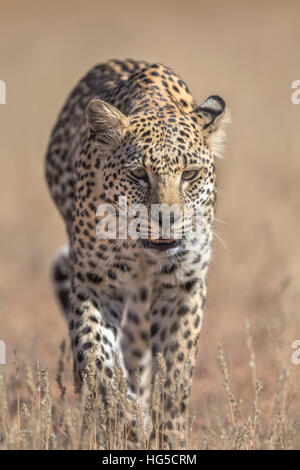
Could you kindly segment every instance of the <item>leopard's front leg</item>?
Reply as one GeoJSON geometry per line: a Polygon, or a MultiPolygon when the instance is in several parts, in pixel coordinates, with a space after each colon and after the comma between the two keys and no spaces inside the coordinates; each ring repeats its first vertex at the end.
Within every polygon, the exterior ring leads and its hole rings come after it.
{"type": "MultiPolygon", "coordinates": [[[[160,410],[155,411],[156,404],[154,404],[154,425],[159,422],[159,445],[164,445],[164,440],[172,448],[177,448],[183,445],[186,425],[187,407],[191,389],[191,385],[195,364],[196,355],[202,322],[205,293],[205,282],[200,279],[192,279],[181,285],[175,286],[166,285],[162,290],[161,294],[154,304],[150,314],[151,324],[151,344],[153,355],[153,362],[154,366],[153,375],[159,377],[159,363],[156,353],[162,353],[166,368],[165,382],[161,396],[160,410]]],[[[155,428],[156,440],[158,435],[155,428]]]]}
{"type": "Polygon", "coordinates": [[[112,388],[114,361],[114,353],[116,349],[119,332],[118,325],[107,322],[99,307],[91,297],[89,289],[86,285],[73,279],[73,286],[71,296],[71,309],[68,319],[74,363],[74,376],[77,387],[80,388],[86,372],[91,364],[91,359],[95,363],[97,378],[104,399],[110,386],[112,388]]]}
{"type": "Polygon", "coordinates": [[[142,436],[137,435],[136,421],[140,419],[140,411],[136,398],[136,372],[140,372],[140,385],[139,393],[145,413],[145,426],[147,422],[146,415],[149,405],[149,388],[148,378],[151,367],[152,359],[149,353],[149,311],[150,291],[142,284],[124,294],[124,303],[117,303],[103,291],[98,297],[102,299],[103,309],[99,306],[102,302],[96,303],[90,284],[79,281],[77,275],[73,276],[71,300],[71,310],[69,314],[69,325],[74,362],[74,375],[79,390],[90,370],[95,371],[96,375],[97,390],[91,390],[91,393],[100,392],[100,400],[99,405],[106,410],[106,419],[110,420],[110,426],[125,424],[127,439],[138,444],[142,436]],[[110,418],[113,408],[118,410],[117,422],[114,417],[110,418]],[[116,379],[121,375],[124,377],[122,383],[117,383],[116,379]],[[120,369],[116,371],[116,355],[120,369]],[[112,323],[108,318],[109,314],[114,319],[112,323]]]}
{"type": "Polygon", "coordinates": [[[117,309],[113,301],[103,306],[103,311],[97,304],[89,290],[88,285],[80,282],[73,281],[73,290],[71,296],[71,310],[68,317],[74,363],[74,376],[78,391],[85,391],[83,397],[85,401],[82,432],[86,433],[93,432],[95,422],[97,431],[97,443],[102,446],[114,446],[119,438],[121,443],[126,435],[127,446],[138,445],[140,437],[137,433],[136,426],[139,411],[134,398],[129,392],[126,372],[122,367],[124,363],[122,351],[119,347],[122,336],[121,331],[121,321],[122,311],[117,309]],[[107,319],[107,309],[114,315],[114,323],[107,319]],[[82,389],[83,383],[88,386],[82,389]]]}
{"type": "Polygon", "coordinates": [[[149,314],[151,298],[151,286],[144,282],[136,282],[127,293],[126,302],[121,325],[119,348],[124,359],[124,367],[127,373],[127,377],[130,390],[135,394],[139,395],[141,402],[146,413],[149,408],[151,385],[151,368],[152,362],[151,351],[149,345],[149,339],[150,323],[149,314]],[[137,378],[139,382],[139,389],[137,389],[137,378]]]}

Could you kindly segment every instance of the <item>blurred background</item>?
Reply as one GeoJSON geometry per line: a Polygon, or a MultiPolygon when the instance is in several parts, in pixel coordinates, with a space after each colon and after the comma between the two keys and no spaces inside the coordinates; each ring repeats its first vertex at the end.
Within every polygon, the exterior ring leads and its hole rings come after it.
{"type": "Polygon", "coordinates": [[[40,2],[36,0],[0,0],[0,79],[5,81],[7,89],[6,104],[0,106],[0,189],[0,338],[6,342],[8,363],[12,362],[15,347],[29,363],[39,359],[49,370],[54,380],[60,342],[67,334],[66,325],[58,310],[50,285],[49,268],[55,250],[65,242],[64,225],[49,196],[44,178],[44,157],[51,128],[68,93],[85,72],[97,63],[113,58],[131,58],[165,63],[186,81],[199,103],[211,94],[221,94],[232,112],[232,122],[228,129],[228,144],[225,158],[217,162],[219,192],[214,253],[208,281],[208,299],[193,388],[192,405],[196,412],[196,427],[210,427],[217,413],[226,407],[218,361],[217,344],[222,343],[229,366],[233,391],[248,405],[253,398],[253,368],[249,367],[245,319],[251,324],[257,364],[256,376],[264,382],[264,409],[273,409],[269,399],[283,367],[291,369],[292,406],[299,410],[300,365],[291,364],[291,343],[300,337],[300,264],[299,251],[300,229],[300,154],[300,105],[291,104],[292,81],[299,79],[300,5],[298,1],[214,1],[118,1],[84,0],[40,2]]]}

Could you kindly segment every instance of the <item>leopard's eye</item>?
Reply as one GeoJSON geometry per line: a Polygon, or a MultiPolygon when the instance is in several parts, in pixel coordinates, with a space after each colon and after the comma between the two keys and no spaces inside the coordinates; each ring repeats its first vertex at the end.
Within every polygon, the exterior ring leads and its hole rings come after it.
{"type": "Polygon", "coordinates": [[[187,170],[182,173],[182,179],[186,181],[193,181],[199,178],[203,173],[201,170],[187,170]]]}
{"type": "Polygon", "coordinates": [[[147,175],[146,171],[142,168],[135,168],[129,172],[129,177],[130,177],[137,180],[141,180],[141,179],[145,180],[147,179],[147,175]]]}

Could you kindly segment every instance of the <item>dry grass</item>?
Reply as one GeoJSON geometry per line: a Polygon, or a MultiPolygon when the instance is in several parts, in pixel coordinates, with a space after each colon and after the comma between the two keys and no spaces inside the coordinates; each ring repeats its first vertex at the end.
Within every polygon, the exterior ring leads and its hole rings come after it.
{"type": "MultiPolygon", "coordinates": [[[[71,351],[64,340],[61,346],[61,351],[56,378],[59,394],[52,394],[47,370],[38,361],[33,368],[21,360],[15,350],[14,373],[7,379],[4,366],[0,367],[0,450],[7,449],[86,449],[90,450],[161,449],[160,430],[164,428],[163,414],[164,386],[166,375],[166,367],[162,356],[158,355],[159,370],[154,383],[151,413],[160,418],[154,421],[155,439],[150,439],[151,427],[145,424],[145,414],[138,396],[135,401],[126,394],[126,382],[117,355],[115,359],[113,386],[108,391],[107,406],[104,406],[102,397],[97,392],[99,386],[93,360],[93,354],[80,394],[71,393],[66,395],[65,375],[70,368],[71,351]],[[128,410],[131,423],[134,419],[134,426],[128,426],[128,410]]],[[[296,395],[290,367],[285,369],[279,369],[276,384],[271,396],[264,397],[264,383],[257,378],[257,364],[250,325],[247,321],[245,337],[249,355],[249,366],[252,382],[251,389],[253,397],[250,408],[245,407],[242,400],[233,393],[231,383],[228,363],[221,344],[218,345],[218,358],[223,381],[222,401],[226,408],[220,413],[214,415],[210,409],[213,425],[203,426],[197,433],[193,432],[193,422],[200,410],[187,410],[184,428],[179,436],[177,449],[228,449],[244,450],[267,449],[300,449],[300,413],[295,401],[296,395]]],[[[176,396],[180,403],[180,396],[176,396]]]]}
{"type": "MultiPolygon", "coordinates": [[[[63,373],[64,401],[55,380],[60,342],[69,333],[54,301],[49,281],[49,268],[54,251],[65,242],[64,228],[47,192],[43,174],[43,159],[50,129],[61,105],[72,85],[94,64],[112,58],[130,57],[166,63],[185,79],[199,102],[215,92],[224,97],[232,113],[226,157],[217,162],[219,193],[217,218],[227,223],[216,222],[216,229],[229,249],[216,240],[208,287],[208,299],[191,397],[193,428],[188,445],[194,448],[299,448],[300,366],[291,365],[291,343],[300,337],[300,262],[299,253],[300,223],[299,160],[300,140],[299,127],[300,107],[291,103],[291,82],[299,78],[300,2],[270,0],[242,2],[235,0],[202,2],[198,0],[165,2],[154,0],[150,2],[127,1],[103,2],[96,0],[79,1],[55,0],[51,2],[1,0],[0,33],[0,78],[7,84],[7,105],[0,105],[1,196],[0,201],[0,337],[7,345],[7,365],[1,368],[5,374],[8,405],[3,435],[10,434],[1,447],[19,446],[23,436],[33,432],[39,446],[51,445],[53,433],[60,448],[71,444],[61,432],[60,419],[72,430],[75,425],[78,447],[78,416],[81,409],[72,392],[71,366],[63,373]],[[24,394],[24,376],[26,368],[20,363],[20,386],[18,391],[14,368],[14,348],[18,348],[20,355],[33,369],[33,384],[36,380],[36,358],[47,368],[51,387],[45,406],[48,410],[51,397],[51,421],[45,436],[39,401],[40,394],[35,385],[24,394]],[[23,415],[23,399],[30,413],[30,428],[23,415]],[[222,343],[223,380],[219,362],[218,343],[222,343]],[[247,317],[251,328],[251,342],[244,323],[247,317]]],[[[3,409],[0,418],[4,426],[3,409]]]]}
{"type": "MultiPolygon", "coordinates": [[[[113,382],[111,388],[107,389],[106,404],[104,406],[103,398],[98,391],[100,389],[93,354],[80,392],[67,397],[64,382],[64,372],[69,369],[70,352],[63,341],[56,380],[60,392],[59,396],[54,396],[51,390],[47,368],[43,368],[38,361],[33,369],[25,362],[20,361],[17,351],[15,351],[14,373],[7,382],[4,368],[0,368],[0,450],[7,449],[90,449],[110,450],[131,449],[159,449],[165,423],[163,418],[164,386],[166,378],[166,367],[162,356],[158,355],[159,370],[155,378],[150,413],[156,416],[152,426],[146,425],[146,415],[138,395],[136,400],[128,396],[126,382],[117,354],[115,358],[113,382]]],[[[185,430],[177,437],[185,442],[186,447],[189,447],[191,424],[187,413],[185,430]]],[[[180,396],[176,395],[179,402],[180,396]]],[[[176,447],[181,448],[180,443],[176,447]]]]}

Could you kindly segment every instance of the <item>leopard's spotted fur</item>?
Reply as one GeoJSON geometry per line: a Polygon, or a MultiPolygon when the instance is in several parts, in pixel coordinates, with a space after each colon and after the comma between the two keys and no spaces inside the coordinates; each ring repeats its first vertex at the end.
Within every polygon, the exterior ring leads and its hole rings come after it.
{"type": "Polygon", "coordinates": [[[216,178],[214,161],[223,135],[224,101],[217,96],[211,96],[198,107],[184,82],[165,65],[128,61],[111,61],[94,67],[73,90],[60,114],[50,140],[46,164],[46,175],[51,194],[66,224],[69,244],[61,250],[53,266],[53,275],[57,293],[68,322],[73,349],[75,378],[78,380],[87,363],[92,347],[96,346],[96,365],[105,394],[105,384],[112,380],[113,356],[114,350],[118,350],[130,390],[135,393],[135,373],[138,368],[142,375],[142,386],[140,392],[147,403],[151,389],[151,379],[155,373],[156,365],[155,355],[160,351],[166,359],[167,372],[165,410],[167,431],[172,435],[175,421],[185,410],[190,390],[206,295],[206,277],[212,244],[216,178]],[[201,206],[204,213],[201,239],[193,239],[193,250],[189,249],[186,238],[181,239],[179,245],[162,251],[149,248],[139,240],[100,240],[96,234],[96,207],[103,201],[116,205],[120,195],[127,195],[129,206],[140,202],[148,207],[154,203],[201,206]],[[186,387],[179,404],[172,400],[172,384],[185,375],[186,387]],[[200,169],[198,178],[191,182],[182,180],[183,172],[196,167],[200,169]],[[142,180],[132,179],[129,174],[132,168],[139,167],[146,173],[142,180]]]}

